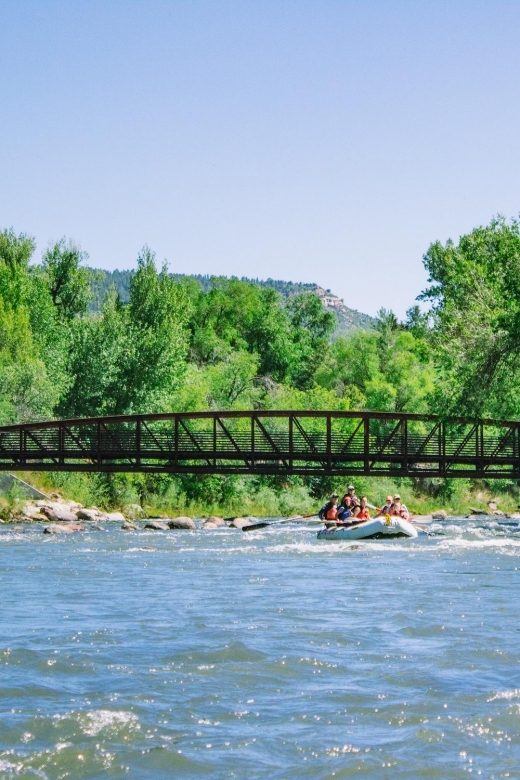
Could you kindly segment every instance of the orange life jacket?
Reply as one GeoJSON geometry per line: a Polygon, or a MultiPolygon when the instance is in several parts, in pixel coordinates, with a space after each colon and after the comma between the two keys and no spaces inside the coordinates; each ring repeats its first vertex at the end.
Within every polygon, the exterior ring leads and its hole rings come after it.
{"type": "Polygon", "coordinates": [[[370,519],[369,516],[369,512],[367,508],[361,508],[357,515],[355,517],[356,520],[366,520],[370,519]]]}
{"type": "Polygon", "coordinates": [[[337,515],[338,508],[337,505],[333,505],[327,511],[325,517],[329,520],[335,520],[337,515]]]}

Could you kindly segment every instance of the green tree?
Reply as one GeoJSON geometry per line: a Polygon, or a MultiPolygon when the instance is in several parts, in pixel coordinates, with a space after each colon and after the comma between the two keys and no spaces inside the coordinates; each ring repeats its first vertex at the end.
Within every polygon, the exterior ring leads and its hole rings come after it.
{"type": "Polygon", "coordinates": [[[516,219],[508,223],[503,217],[497,217],[487,226],[477,228],[461,238],[457,246],[450,240],[444,245],[434,242],[423,257],[431,285],[420,295],[423,300],[430,301],[434,320],[433,347],[439,378],[433,402],[436,411],[447,414],[488,415],[500,417],[517,416],[520,412],[520,226],[516,219]]]}
{"type": "Polygon", "coordinates": [[[95,273],[86,268],[79,265],[88,259],[88,254],[71,241],[63,238],[49,247],[44,254],[41,267],[44,279],[47,284],[52,301],[57,310],[60,319],[70,322],[73,318],[86,312],[92,295],[91,285],[95,273]]]}
{"type": "Polygon", "coordinates": [[[184,289],[170,278],[165,267],[158,274],[153,253],[146,246],[138,258],[138,270],[132,278],[129,304],[122,304],[114,290],[107,296],[101,315],[77,318],[72,323],[72,343],[68,367],[71,378],[71,385],[60,407],[61,414],[77,416],[155,411],[160,411],[169,407],[170,397],[178,388],[185,370],[187,343],[185,324],[189,313],[189,304],[184,289]]]}

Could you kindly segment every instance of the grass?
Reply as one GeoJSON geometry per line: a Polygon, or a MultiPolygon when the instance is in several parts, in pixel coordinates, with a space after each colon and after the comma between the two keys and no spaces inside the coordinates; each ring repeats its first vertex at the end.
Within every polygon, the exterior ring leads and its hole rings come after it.
{"type": "MultiPolygon", "coordinates": [[[[327,494],[315,499],[301,480],[274,486],[265,484],[256,478],[244,477],[221,480],[214,478],[194,478],[186,484],[174,479],[160,481],[151,487],[141,475],[119,475],[109,481],[104,474],[22,472],[19,477],[48,495],[58,493],[66,499],[77,501],[86,506],[125,511],[131,504],[140,504],[147,515],[158,516],[186,515],[194,517],[207,516],[214,514],[222,516],[284,516],[315,513],[327,498],[327,494]]],[[[496,499],[498,508],[507,513],[517,511],[520,498],[518,483],[508,480],[485,483],[463,479],[437,480],[415,484],[411,479],[401,479],[356,477],[352,480],[359,496],[367,495],[370,503],[379,506],[384,503],[386,495],[399,493],[412,514],[423,515],[442,508],[449,514],[468,514],[471,507],[486,510],[488,501],[496,499]]],[[[23,504],[19,491],[11,490],[8,495],[0,499],[0,518],[5,519],[23,504]]],[[[342,494],[350,480],[342,478],[334,481],[336,491],[342,494]]]]}

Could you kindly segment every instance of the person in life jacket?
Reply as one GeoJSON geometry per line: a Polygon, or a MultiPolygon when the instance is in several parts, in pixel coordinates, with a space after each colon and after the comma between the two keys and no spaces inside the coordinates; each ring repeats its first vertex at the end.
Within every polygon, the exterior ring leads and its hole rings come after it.
{"type": "Polygon", "coordinates": [[[319,514],[319,518],[322,520],[336,520],[338,512],[338,499],[339,497],[337,493],[333,493],[330,497],[330,500],[320,509],[319,514]]]}
{"type": "Polygon", "coordinates": [[[375,517],[383,516],[392,514],[393,500],[392,495],[388,495],[386,498],[386,502],[384,506],[378,511],[375,517]]]}
{"type": "Polygon", "coordinates": [[[346,492],[343,497],[340,504],[339,511],[338,509],[340,519],[345,519],[352,515],[354,506],[359,502],[355,493],[355,489],[353,485],[349,485],[346,492]]]}
{"type": "Polygon", "coordinates": [[[393,498],[393,503],[389,514],[394,516],[398,516],[405,520],[409,520],[410,514],[406,506],[401,502],[401,498],[399,494],[395,494],[393,498]]]}
{"type": "Polygon", "coordinates": [[[367,497],[363,495],[359,502],[356,506],[354,510],[354,516],[356,521],[360,522],[365,521],[370,519],[369,512],[367,506],[367,497]]]}

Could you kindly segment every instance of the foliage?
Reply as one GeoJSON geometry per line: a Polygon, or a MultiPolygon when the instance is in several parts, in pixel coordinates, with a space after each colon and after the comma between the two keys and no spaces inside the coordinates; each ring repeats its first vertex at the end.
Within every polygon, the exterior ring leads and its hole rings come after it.
{"type": "Polygon", "coordinates": [[[517,219],[507,223],[503,217],[497,217],[487,226],[477,228],[461,238],[457,246],[450,240],[444,246],[439,242],[433,243],[423,258],[431,285],[420,298],[431,302],[435,320],[434,337],[434,354],[439,376],[438,389],[433,401],[433,408],[441,413],[509,417],[518,415],[520,408],[520,230],[517,219]]]}
{"type": "MultiPolygon", "coordinates": [[[[11,230],[0,232],[0,424],[44,418],[169,411],[253,409],[350,410],[364,408],[378,411],[481,415],[516,418],[520,410],[520,225],[500,217],[454,242],[432,244],[424,257],[430,285],[421,296],[431,310],[412,305],[401,323],[392,311],[381,309],[371,329],[355,328],[338,337],[336,316],[325,309],[314,285],[215,277],[186,277],[158,267],[153,252],[144,246],[133,272],[94,272],[84,265],[89,256],[65,237],[45,250],[40,266],[33,263],[35,240],[11,230]]],[[[256,478],[131,475],[61,475],[54,483],[78,492],[80,500],[107,507],[140,501],[160,509],[175,504],[194,511],[216,511],[223,506],[242,514],[248,511],[302,511],[335,486],[331,479],[303,478],[284,480],[264,476],[256,478]]],[[[421,485],[403,481],[400,488],[410,501],[427,510],[437,501],[460,503],[469,496],[470,486],[459,480],[421,485]]],[[[383,483],[358,482],[358,490],[384,493],[383,483]]],[[[512,503],[518,498],[515,480],[506,488],[512,503]]]]}
{"type": "Polygon", "coordinates": [[[68,366],[71,384],[59,406],[60,413],[66,416],[91,416],[103,414],[118,414],[147,411],[151,408],[158,411],[168,408],[170,395],[178,388],[185,369],[185,358],[187,346],[185,324],[189,308],[184,289],[173,282],[164,267],[158,274],[153,253],[146,247],[138,258],[138,269],[132,280],[129,304],[123,305],[113,291],[107,295],[102,314],[75,319],[72,328],[72,343],[68,366]]]}
{"type": "Polygon", "coordinates": [[[72,242],[62,238],[60,241],[49,247],[43,256],[41,270],[55,308],[59,318],[69,322],[77,316],[86,313],[89,301],[92,297],[91,284],[94,275],[88,268],[80,267],[81,263],[88,259],[88,254],[81,251],[79,247],[72,242]]]}

